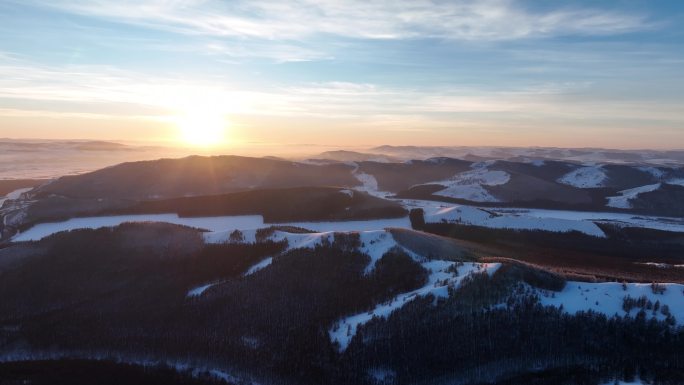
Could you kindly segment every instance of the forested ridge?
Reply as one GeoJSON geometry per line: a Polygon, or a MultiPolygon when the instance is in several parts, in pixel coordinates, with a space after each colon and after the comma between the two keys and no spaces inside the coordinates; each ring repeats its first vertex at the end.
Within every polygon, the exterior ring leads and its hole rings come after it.
{"type": "MultiPolygon", "coordinates": [[[[40,252],[14,260],[10,266],[0,263],[0,354],[4,357],[44,357],[51,352],[57,357],[127,357],[132,362],[182,362],[204,368],[219,368],[240,378],[275,384],[473,383],[513,380],[545,368],[540,378],[572,372],[577,384],[599,384],[603,379],[637,374],[664,384],[680,383],[684,364],[684,331],[665,321],[656,321],[646,311],[630,318],[615,318],[593,313],[570,315],[557,308],[541,306],[532,288],[551,291],[564,287],[564,277],[523,264],[505,264],[492,275],[482,273],[471,276],[441,300],[431,295],[417,297],[386,318],[375,318],[360,327],[345,350],[331,340],[328,331],[343,317],[363,313],[397,295],[425,285],[429,271],[398,248],[386,253],[369,273],[365,271],[370,258],[358,251],[358,233],[340,234],[314,248],[286,250],[287,242],[233,243],[206,246],[195,229],[159,224],[126,224],[113,229],[81,230],[58,234],[25,247],[39,247],[40,252]],[[268,257],[274,257],[271,265],[246,276],[248,268],[268,257]],[[199,296],[188,296],[189,289],[209,283],[215,283],[199,296]]],[[[180,384],[221,380],[190,376],[174,378],[180,384]]],[[[110,368],[77,364],[78,370],[107,372],[110,368]]],[[[38,364],[26,366],[26,377],[46,370],[38,364]]],[[[16,366],[2,364],[0,374],[16,373],[16,366]]],[[[8,253],[17,250],[2,249],[0,260],[8,253]]],[[[129,368],[131,378],[138,376],[135,368],[129,368]]]]}

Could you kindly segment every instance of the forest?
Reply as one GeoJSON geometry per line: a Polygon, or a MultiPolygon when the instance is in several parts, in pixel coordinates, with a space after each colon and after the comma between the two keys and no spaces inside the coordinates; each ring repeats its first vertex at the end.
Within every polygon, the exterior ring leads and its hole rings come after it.
{"type": "MultiPolygon", "coordinates": [[[[117,361],[173,363],[219,368],[239,378],[274,384],[296,384],[455,383],[487,383],[525,378],[532,367],[548,369],[547,377],[565,371],[577,372],[577,384],[597,384],[605,378],[639,375],[662,384],[680,383],[684,362],[684,331],[671,323],[653,320],[649,311],[630,318],[612,318],[592,313],[571,315],[557,308],[542,306],[529,287],[560,291],[564,285],[564,277],[526,264],[506,264],[491,276],[477,273],[443,299],[419,296],[386,318],[376,318],[360,328],[345,351],[331,341],[327,331],[341,318],[363,312],[399,294],[425,285],[428,271],[398,248],[384,255],[371,273],[363,274],[369,257],[354,250],[360,241],[357,234],[336,234],[332,241],[309,249],[285,250],[285,243],[203,245],[196,230],[163,224],[126,224],[114,229],[82,230],[58,234],[28,245],[40,251],[0,268],[0,320],[0,353],[4,357],[70,358],[117,357],[117,361]],[[248,268],[269,256],[276,256],[268,267],[246,276],[248,268]],[[199,296],[188,296],[189,289],[210,282],[216,283],[199,296]]],[[[24,374],[38,377],[45,368],[36,363],[24,374]]],[[[178,378],[176,383],[192,383],[200,377],[178,378]]],[[[17,366],[3,365],[0,370],[17,372],[17,366]]],[[[135,368],[129,368],[131,378],[136,378],[135,368]]],[[[108,367],[89,369],[108,372],[108,367]]],[[[637,298],[629,306],[640,306],[637,298]]]]}

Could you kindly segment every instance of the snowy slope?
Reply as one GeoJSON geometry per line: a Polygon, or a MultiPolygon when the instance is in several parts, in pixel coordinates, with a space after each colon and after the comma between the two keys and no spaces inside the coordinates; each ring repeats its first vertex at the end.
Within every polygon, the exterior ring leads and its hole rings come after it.
{"type": "Polygon", "coordinates": [[[0,197],[0,206],[1,208],[5,201],[11,200],[15,200],[20,198],[22,194],[32,190],[34,188],[22,188],[13,191],[2,197],[0,197]]]}
{"type": "Polygon", "coordinates": [[[340,320],[328,331],[331,341],[339,343],[340,350],[344,351],[356,333],[358,327],[377,317],[385,318],[411,301],[417,298],[432,295],[438,298],[447,298],[449,288],[457,288],[465,277],[471,274],[485,272],[491,275],[501,266],[497,263],[488,264],[474,263],[465,263],[460,266],[456,262],[437,260],[422,263],[423,267],[430,272],[427,283],[422,287],[413,291],[397,295],[389,301],[378,305],[370,311],[349,316],[340,320]],[[448,271],[458,265],[456,273],[448,271]]]}
{"type": "MultiPolygon", "coordinates": [[[[377,261],[381,259],[383,255],[395,247],[401,249],[413,258],[419,261],[424,259],[399,245],[394,239],[391,233],[385,230],[374,230],[359,232],[361,245],[359,251],[369,256],[371,260],[365,271],[366,273],[370,273],[374,268],[377,261]]],[[[285,239],[288,241],[288,250],[302,248],[313,248],[321,244],[326,240],[331,244],[334,239],[334,232],[317,233],[309,234],[295,234],[278,231],[276,231],[270,239],[277,241],[285,239]]]]}
{"type": "Polygon", "coordinates": [[[654,178],[659,180],[664,177],[665,173],[666,172],[661,169],[656,167],[650,166],[644,166],[640,167],[637,167],[639,170],[647,173],[651,174],[654,178]]]}
{"type": "Polygon", "coordinates": [[[271,264],[273,260],[273,257],[269,257],[250,267],[244,275],[245,276],[247,276],[256,273],[256,272],[265,268],[271,264]]]}
{"type": "Polygon", "coordinates": [[[488,186],[501,185],[507,183],[510,179],[510,175],[503,171],[492,171],[487,168],[488,163],[477,163],[473,165],[473,170],[463,172],[458,174],[451,178],[440,181],[432,182],[429,184],[437,184],[445,186],[445,189],[438,191],[433,194],[453,198],[465,199],[478,202],[498,202],[499,200],[488,192],[483,186],[488,186]]]}
{"type": "Polygon", "coordinates": [[[605,237],[605,233],[594,223],[590,221],[581,221],[568,219],[554,218],[539,218],[522,214],[511,213],[509,214],[500,214],[492,211],[474,207],[461,205],[455,205],[444,207],[436,207],[429,205],[424,206],[425,217],[425,221],[429,223],[437,223],[442,222],[481,226],[492,228],[527,230],[540,230],[558,232],[563,232],[578,231],[590,235],[600,237],[605,237]]]}
{"type": "Polygon", "coordinates": [[[206,290],[215,285],[219,283],[217,282],[211,282],[213,283],[204,284],[200,286],[198,286],[189,290],[186,296],[189,297],[198,297],[202,295],[206,290]]]}
{"type": "Polygon", "coordinates": [[[602,187],[607,177],[607,176],[604,170],[601,166],[585,166],[572,171],[566,174],[557,180],[560,183],[580,188],[595,188],[602,187]]]}
{"type": "MultiPolygon", "coordinates": [[[[422,261],[425,259],[404,248],[397,243],[390,232],[385,230],[372,230],[368,231],[352,232],[359,234],[361,246],[358,251],[368,255],[371,260],[365,271],[367,273],[371,272],[374,268],[377,261],[386,253],[394,248],[399,248],[417,261],[422,261]]],[[[325,232],[299,234],[282,231],[274,231],[268,239],[275,242],[286,240],[288,244],[287,250],[306,248],[314,248],[323,244],[324,242],[333,243],[335,231],[325,232]]],[[[217,233],[205,233],[204,238],[206,243],[225,243],[229,242],[230,232],[219,232],[217,233]]],[[[256,230],[243,230],[244,242],[251,243],[255,242],[255,234],[256,230]]],[[[260,266],[258,263],[249,270],[256,269],[253,272],[270,264],[270,262],[262,261],[265,265],[260,266]]]]}
{"type": "MultiPolygon", "coordinates": [[[[623,310],[623,300],[627,295],[634,299],[644,296],[654,304],[659,300],[660,306],[667,305],[671,313],[679,324],[684,324],[684,284],[659,284],[666,290],[661,294],[655,294],[650,284],[630,283],[624,284],[612,282],[602,283],[592,283],[568,281],[563,291],[557,292],[539,290],[541,304],[558,307],[563,306],[563,310],[571,314],[590,310],[604,314],[609,317],[614,315],[623,316],[629,315],[634,317],[640,309],[633,309],[628,313],[623,310]]],[[[665,320],[665,316],[661,311],[657,311],[654,316],[660,320],[665,320]]],[[[654,315],[652,311],[647,311],[648,318],[654,315]]]]}
{"type": "Polygon", "coordinates": [[[617,208],[632,208],[630,200],[637,198],[639,194],[654,191],[661,187],[660,183],[642,186],[620,191],[619,192],[621,195],[618,196],[608,197],[608,201],[607,206],[617,208]]]}
{"type": "Polygon", "coordinates": [[[354,177],[362,183],[362,186],[358,187],[355,187],[356,190],[363,191],[373,196],[384,198],[392,194],[388,192],[380,191],[378,185],[376,178],[372,175],[359,171],[359,165],[355,162],[349,163],[355,167],[352,173],[354,177]]]}

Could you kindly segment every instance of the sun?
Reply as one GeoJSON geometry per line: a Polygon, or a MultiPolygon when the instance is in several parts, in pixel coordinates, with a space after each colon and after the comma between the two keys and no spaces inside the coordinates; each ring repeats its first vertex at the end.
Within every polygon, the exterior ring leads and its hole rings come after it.
{"type": "Polygon", "coordinates": [[[226,132],[228,123],[224,116],[219,112],[208,109],[199,108],[186,111],[180,115],[175,119],[175,123],[179,131],[179,139],[185,144],[196,147],[213,147],[223,144],[226,140],[226,132]]]}

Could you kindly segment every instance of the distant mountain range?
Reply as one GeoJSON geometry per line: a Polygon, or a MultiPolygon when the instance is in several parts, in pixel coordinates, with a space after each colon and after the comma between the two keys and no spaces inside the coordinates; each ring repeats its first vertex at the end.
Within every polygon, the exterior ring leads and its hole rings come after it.
{"type": "MultiPolygon", "coordinates": [[[[290,160],[277,157],[193,156],[128,162],[50,180],[0,180],[0,376],[45,378],[57,368],[79,371],[65,374],[67,384],[80,377],[107,378],[103,381],[200,385],[235,384],[477,384],[562,383],[571,375],[581,383],[596,385],[634,374],[681,384],[684,311],[684,168],[675,162],[664,165],[643,160],[581,161],[606,153],[563,150],[558,159],[544,158],[537,149],[490,150],[462,156],[435,155],[435,149],[382,147],[383,154],[332,150],[308,159],[290,160]]],[[[136,153],[113,143],[62,143],[78,154],[136,153]]]]}
{"type": "MultiPolygon", "coordinates": [[[[342,156],[346,161],[293,161],[274,158],[254,158],[236,156],[192,157],[124,163],[92,172],[58,178],[28,192],[19,200],[9,200],[0,210],[5,235],[34,223],[74,217],[124,211],[132,207],[146,207],[139,203],[188,197],[197,197],[271,189],[306,188],[330,186],[353,189],[383,198],[416,199],[492,207],[515,207],[622,212],[684,217],[684,169],[680,166],[654,166],[643,163],[582,163],[575,161],[534,159],[473,161],[443,157],[404,161],[374,160],[349,161],[350,157],[359,158],[357,153],[327,153],[342,156]]],[[[206,208],[203,215],[220,215],[206,208]]],[[[91,147],[109,146],[90,143],[91,147]]],[[[28,182],[27,187],[35,186],[36,182],[28,182]]]]}
{"type": "Polygon", "coordinates": [[[679,165],[684,164],[684,150],[622,150],[594,148],[510,147],[483,147],[419,146],[394,146],[384,145],[371,148],[363,152],[335,151],[323,153],[320,157],[342,161],[353,160],[378,160],[387,159],[387,161],[398,160],[425,159],[437,157],[446,157],[457,158],[474,161],[489,160],[500,160],[523,161],[538,159],[584,162],[619,163],[645,163],[657,165],[679,165]]]}

